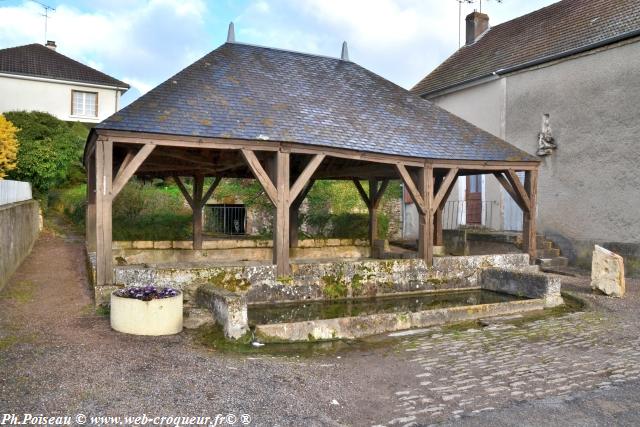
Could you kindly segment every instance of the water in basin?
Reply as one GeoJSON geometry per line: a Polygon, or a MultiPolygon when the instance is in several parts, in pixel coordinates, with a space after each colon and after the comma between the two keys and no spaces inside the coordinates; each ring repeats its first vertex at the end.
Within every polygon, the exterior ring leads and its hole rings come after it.
{"type": "Polygon", "coordinates": [[[409,296],[391,296],[371,298],[337,300],[331,301],[305,301],[301,302],[251,306],[248,307],[248,319],[250,325],[272,324],[358,316],[385,313],[415,312],[433,309],[505,302],[526,299],[521,297],[485,290],[467,290],[463,291],[452,291],[433,293],[413,294],[409,296]]]}

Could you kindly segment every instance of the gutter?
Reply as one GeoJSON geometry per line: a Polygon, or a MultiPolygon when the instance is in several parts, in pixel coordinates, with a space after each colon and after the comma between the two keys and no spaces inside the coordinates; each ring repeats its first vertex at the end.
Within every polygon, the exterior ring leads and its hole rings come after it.
{"type": "Polygon", "coordinates": [[[517,71],[556,60],[571,56],[591,50],[606,46],[614,43],[638,36],[640,36],[640,28],[617,36],[554,54],[550,55],[509,67],[499,69],[493,72],[476,77],[457,83],[453,85],[419,95],[424,98],[428,98],[457,87],[475,82],[479,80],[511,73],[517,71]]]}

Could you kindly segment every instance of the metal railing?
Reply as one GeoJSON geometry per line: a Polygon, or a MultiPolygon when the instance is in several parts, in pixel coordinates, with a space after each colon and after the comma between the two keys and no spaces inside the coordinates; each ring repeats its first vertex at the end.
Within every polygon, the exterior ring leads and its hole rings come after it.
{"type": "Polygon", "coordinates": [[[8,180],[0,180],[0,205],[3,205],[32,199],[31,183],[27,182],[8,180]]]}
{"type": "Polygon", "coordinates": [[[462,227],[480,227],[498,231],[522,231],[522,211],[518,208],[509,207],[502,211],[498,201],[482,201],[472,202],[474,211],[472,214],[468,211],[469,206],[467,201],[450,201],[445,204],[443,212],[443,229],[453,230],[462,227]]]}
{"type": "Polygon", "coordinates": [[[226,204],[217,204],[213,205],[206,205],[204,211],[204,227],[206,232],[229,235],[242,235],[246,233],[247,221],[246,209],[245,205],[235,204],[230,205],[226,204]]]}

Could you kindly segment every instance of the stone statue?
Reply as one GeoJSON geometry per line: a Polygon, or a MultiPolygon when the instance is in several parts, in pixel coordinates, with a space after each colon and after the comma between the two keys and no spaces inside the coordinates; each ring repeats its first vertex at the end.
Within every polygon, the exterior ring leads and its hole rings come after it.
{"type": "Polygon", "coordinates": [[[541,131],[538,136],[538,149],[536,153],[539,156],[546,156],[552,153],[557,147],[555,140],[552,135],[549,114],[543,114],[541,131]]]}

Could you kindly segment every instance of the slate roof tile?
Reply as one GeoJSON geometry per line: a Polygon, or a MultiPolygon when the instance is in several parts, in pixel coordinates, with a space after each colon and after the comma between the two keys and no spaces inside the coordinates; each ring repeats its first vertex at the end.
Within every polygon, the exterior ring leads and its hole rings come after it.
{"type": "Polygon", "coordinates": [[[236,43],[226,43],[178,73],[114,115],[97,125],[96,130],[104,129],[178,135],[259,140],[266,137],[270,140],[423,158],[444,159],[510,161],[538,161],[534,157],[352,62],[331,58],[236,43]]]}

